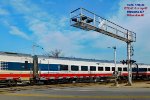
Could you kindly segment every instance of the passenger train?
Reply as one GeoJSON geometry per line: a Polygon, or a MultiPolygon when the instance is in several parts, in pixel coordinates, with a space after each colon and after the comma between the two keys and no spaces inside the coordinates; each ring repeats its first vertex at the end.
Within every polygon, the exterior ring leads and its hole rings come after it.
{"type": "MultiPolygon", "coordinates": [[[[28,83],[38,82],[49,83],[62,81],[63,82],[89,81],[90,80],[96,81],[100,81],[108,78],[113,76],[115,69],[113,61],[99,60],[88,59],[74,58],[61,57],[57,58],[51,57],[41,56],[43,55],[32,56],[29,54],[14,53],[8,52],[0,52],[0,83],[5,83],[9,85],[15,85],[19,82],[30,82],[28,83]]],[[[132,72],[133,78],[138,76],[138,78],[150,78],[150,65],[142,64],[138,64],[138,69],[136,65],[132,65],[132,72]]],[[[121,79],[127,79],[128,74],[127,69],[128,71],[127,65],[123,65],[123,64],[118,62],[117,64],[118,74],[121,79]]]]}

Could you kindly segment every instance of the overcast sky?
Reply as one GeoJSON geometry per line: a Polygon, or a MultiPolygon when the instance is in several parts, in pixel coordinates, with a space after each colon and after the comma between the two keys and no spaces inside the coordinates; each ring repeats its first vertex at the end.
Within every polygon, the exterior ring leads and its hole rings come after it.
{"type": "Polygon", "coordinates": [[[70,57],[76,57],[93,59],[108,60],[113,60],[113,49],[106,48],[108,47],[117,46],[117,60],[119,61],[127,58],[126,43],[116,39],[104,35],[96,32],[90,31],[85,31],[70,26],[69,20],[70,12],[80,7],[86,8],[87,9],[118,24],[128,29],[137,33],[137,42],[133,43],[134,49],[134,55],[132,58],[136,60],[137,62],[150,64],[150,19],[149,21],[150,15],[150,0],[0,0],[0,51],[7,51],[12,52],[27,53],[32,54],[32,45],[35,44],[39,45],[45,49],[43,50],[37,47],[35,50],[35,54],[42,54],[49,51],[56,49],[61,49],[64,55],[70,57]],[[143,4],[148,8],[144,13],[144,17],[130,17],[126,15],[128,13],[123,8],[129,4],[136,4],[138,3],[143,4]]]}

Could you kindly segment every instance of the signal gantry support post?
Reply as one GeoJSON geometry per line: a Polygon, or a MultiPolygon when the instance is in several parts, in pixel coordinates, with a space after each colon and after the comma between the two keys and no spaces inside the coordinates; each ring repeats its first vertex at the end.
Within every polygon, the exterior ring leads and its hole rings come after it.
{"type": "MultiPolygon", "coordinates": [[[[83,8],[79,8],[75,10],[70,13],[70,22],[71,26],[82,29],[88,31],[92,30],[114,38],[118,39],[127,43],[127,58],[129,62],[131,59],[131,52],[130,54],[131,43],[136,41],[136,33],[135,33],[116,24],[98,15],[83,8]]],[[[131,72],[132,74],[131,70],[132,71],[131,65],[132,64],[128,63],[128,84],[131,85],[132,85],[132,77],[131,72]]]]}
{"type": "MultiPolygon", "coordinates": [[[[128,84],[127,85],[131,86],[132,84],[132,68],[131,55],[131,42],[132,41],[127,41],[127,58],[128,72],[128,84]]],[[[128,30],[127,32],[127,39],[130,40],[131,37],[132,39],[132,36],[130,36],[128,30]]]]}
{"type": "Polygon", "coordinates": [[[127,42],[127,58],[128,72],[128,85],[131,86],[132,84],[132,72],[131,61],[130,63],[131,59],[131,42],[127,42]]]}

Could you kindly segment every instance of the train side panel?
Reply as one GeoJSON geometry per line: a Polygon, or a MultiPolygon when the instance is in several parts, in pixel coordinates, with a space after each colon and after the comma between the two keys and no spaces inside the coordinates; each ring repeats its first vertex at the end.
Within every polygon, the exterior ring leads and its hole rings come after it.
{"type": "Polygon", "coordinates": [[[31,76],[31,72],[30,70],[32,66],[32,57],[28,55],[12,54],[1,54],[0,57],[0,82],[7,82],[12,81],[16,82],[21,81],[25,81],[23,80],[29,81],[29,80],[31,76]]]}

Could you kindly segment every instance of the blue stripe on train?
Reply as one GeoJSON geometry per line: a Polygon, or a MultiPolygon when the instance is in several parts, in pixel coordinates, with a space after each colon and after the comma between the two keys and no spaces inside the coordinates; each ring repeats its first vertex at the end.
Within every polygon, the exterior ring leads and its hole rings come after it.
{"type": "MultiPolygon", "coordinates": [[[[33,65],[27,62],[23,63],[17,62],[2,62],[1,65],[1,70],[16,70],[23,71],[27,71],[31,69],[33,65]]],[[[60,69],[60,65],[58,64],[39,64],[38,66],[41,71],[59,71],[60,69]]]]}
{"type": "Polygon", "coordinates": [[[32,68],[32,64],[28,63],[24,63],[16,62],[6,62],[9,64],[7,66],[9,67],[5,70],[18,70],[23,71],[26,70],[24,71],[29,70],[32,68]]]}
{"type": "Polygon", "coordinates": [[[58,64],[39,64],[39,69],[42,71],[59,71],[60,69],[60,65],[58,64]]]}

